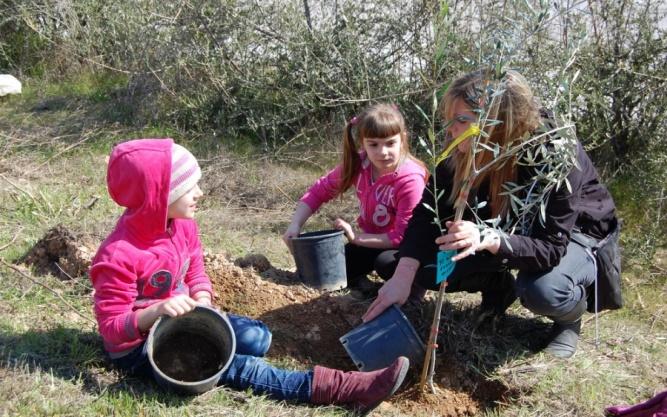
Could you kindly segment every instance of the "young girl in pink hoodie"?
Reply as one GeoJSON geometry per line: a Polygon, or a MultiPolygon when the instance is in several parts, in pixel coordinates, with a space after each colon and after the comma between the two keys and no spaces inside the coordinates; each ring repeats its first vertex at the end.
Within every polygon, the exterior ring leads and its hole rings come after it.
{"type": "Polygon", "coordinates": [[[396,249],[401,241],[414,208],[421,199],[428,173],[425,165],[410,153],[408,137],[404,119],[397,107],[389,104],[375,104],[366,109],[361,115],[353,118],[346,125],[343,141],[343,162],[317,181],[301,198],[293,215],[291,222],[283,236],[284,241],[290,247],[290,239],[298,236],[306,220],[325,203],[342,194],[353,186],[359,202],[358,232],[345,220],[337,218],[334,223],[334,227],[345,232],[348,241],[345,251],[348,286],[353,288],[368,273],[374,270],[384,279],[389,279],[394,273],[396,249]],[[353,133],[356,127],[356,141],[353,133]]]}
{"type": "MultiPolygon", "coordinates": [[[[113,363],[133,374],[152,375],[145,342],[150,329],[160,315],[177,316],[185,314],[198,305],[211,306],[213,301],[212,285],[204,269],[202,249],[197,226],[194,217],[198,200],[203,194],[197,184],[202,174],[194,155],[169,139],[142,139],[122,143],[114,147],[110,157],[107,175],[108,190],[114,201],[125,209],[112,232],[101,245],[92,263],[90,275],[94,288],[95,313],[107,353],[113,363]]],[[[250,388],[255,392],[269,395],[275,398],[320,404],[339,404],[363,411],[369,411],[395,392],[402,382],[409,365],[407,358],[401,357],[388,367],[374,372],[344,372],[317,366],[311,371],[292,371],[275,368],[262,359],[271,342],[271,333],[262,322],[245,317],[228,314],[236,337],[237,349],[230,366],[223,374],[219,383],[240,389],[250,388]]]]}

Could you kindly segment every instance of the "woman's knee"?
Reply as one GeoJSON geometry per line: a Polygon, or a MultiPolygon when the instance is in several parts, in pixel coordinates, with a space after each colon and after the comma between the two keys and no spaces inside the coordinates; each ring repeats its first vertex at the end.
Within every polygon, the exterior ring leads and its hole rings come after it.
{"type": "Polygon", "coordinates": [[[235,333],[236,343],[236,353],[243,355],[257,356],[260,357],[265,355],[268,351],[270,347],[272,339],[272,333],[264,323],[258,320],[255,320],[248,317],[234,315],[230,314],[229,318],[235,333]]]}
{"type": "Polygon", "coordinates": [[[557,272],[552,270],[546,273],[518,273],[517,280],[515,286],[517,295],[520,300],[522,305],[533,313],[546,316],[557,316],[564,313],[563,308],[568,304],[568,300],[572,298],[571,294],[572,290],[566,285],[567,278],[563,276],[556,276],[557,272]]]}

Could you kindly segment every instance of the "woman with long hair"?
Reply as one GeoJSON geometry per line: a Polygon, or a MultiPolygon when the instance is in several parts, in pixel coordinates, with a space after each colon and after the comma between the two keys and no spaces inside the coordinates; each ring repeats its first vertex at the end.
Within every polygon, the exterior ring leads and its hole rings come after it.
{"type": "Polygon", "coordinates": [[[412,217],[396,257],[397,266],[393,275],[380,290],[377,298],[364,315],[364,321],[371,320],[393,303],[404,304],[414,283],[429,289],[436,289],[436,257],[439,250],[455,250],[455,266],[448,280],[447,292],[481,292],[480,319],[502,315],[517,297],[533,313],[550,317],[554,323],[547,351],[558,357],[570,357],[575,352],[580,331],[582,314],[586,311],[588,292],[596,278],[596,263],[589,246],[578,242],[599,242],[617,227],[614,202],[580,143],[573,140],[570,164],[549,164],[561,138],[554,118],[539,105],[524,77],[513,69],[504,73],[493,95],[484,94],[493,78],[493,71],[478,70],[464,75],[452,82],[441,101],[441,115],[446,123],[448,136],[452,139],[459,137],[483,115],[494,123],[480,124],[484,131],[478,146],[472,147],[472,138],[459,142],[452,157],[440,163],[412,217]],[[542,154],[529,152],[531,163],[527,163],[516,153],[495,164],[499,153],[519,145],[530,148],[531,138],[548,133],[548,142],[541,144],[542,154]],[[525,201],[537,190],[546,190],[532,210],[522,210],[510,201],[513,197],[525,201]],[[546,186],[535,178],[549,178],[548,172],[565,169],[558,185],[546,186]],[[454,221],[455,203],[459,197],[468,202],[462,220],[454,221]],[[445,193],[436,206],[434,183],[445,193]],[[478,169],[472,177],[466,167],[468,161],[478,169]],[[441,225],[434,223],[433,207],[437,207],[441,225]],[[466,181],[473,181],[467,195],[466,181]],[[511,270],[518,271],[516,280],[511,270]]]}

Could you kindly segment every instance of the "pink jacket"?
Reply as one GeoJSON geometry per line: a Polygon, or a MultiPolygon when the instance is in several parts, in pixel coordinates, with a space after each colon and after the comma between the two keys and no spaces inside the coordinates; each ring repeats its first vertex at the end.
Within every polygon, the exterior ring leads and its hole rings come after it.
{"type": "MultiPolygon", "coordinates": [[[[359,203],[360,214],[357,220],[358,225],[363,232],[374,234],[387,234],[394,248],[398,246],[402,239],[413,210],[421,199],[427,176],[426,169],[410,158],[406,158],[396,171],[382,176],[373,183],[372,176],[372,165],[362,151],[361,155],[361,169],[354,182],[359,203]]],[[[321,205],[335,197],[340,182],[342,166],[340,165],[319,179],[302,197],[301,201],[308,205],[313,212],[317,211],[321,205]]]]}
{"type": "Polygon", "coordinates": [[[106,350],[114,357],[121,356],[142,343],[146,337],[137,327],[137,311],[157,302],[179,294],[194,294],[201,291],[212,293],[211,283],[204,270],[203,257],[196,221],[186,219],[167,220],[169,185],[170,184],[172,139],[145,139],[120,144],[114,148],[110,157],[107,174],[107,181],[109,193],[115,202],[126,209],[118,221],[114,229],[101,245],[91,265],[90,276],[94,289],[94,310],[106,350]]]}

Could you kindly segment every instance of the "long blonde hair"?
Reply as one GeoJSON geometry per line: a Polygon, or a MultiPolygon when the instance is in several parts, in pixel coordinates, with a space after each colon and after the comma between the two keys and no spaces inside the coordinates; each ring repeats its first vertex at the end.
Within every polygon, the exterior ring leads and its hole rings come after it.
{"type": "Polygon", "coordinates": [[[347,124],[344,131],[342,161],[342,175],[338,193],[340,195],[350,188],[361,166],[359,151],[362,147],[364,138],[387,138],[399,134],[401,138],[401,161],[407,157],[414,160],[425,168],[425,164],[413,156],[410,152],[408,137],[405,121],[397,106],[389,104],[373,104],[366,109],[358,116],[353,117],[347,124]],[[353,132],[355,126],[357,134],[355,139],[353,132]]]}
{"type": "MultiPolygon", "coordinates": [[[[499,124],[484,127],[489,138],[480,137],[481,143],[492,145],[497,144],[501,147],[523,138],[527,132],[533,131],[538,127],[540,119],[538,103],[524,77],[516,71],[508,70],[499,81],[492,79],[493,70],[479,70],[465,74],[453,81],[446,92],[440,105],[441,115],[445,121],[451,120],[454,103],[459,100],[466,104],[473,111],[483,108],[485,99],[491,101],[486,109],[488,120],[498,120],[499,124]],[[495,97],[491,98],[486,92],[490,85],[495,92],[501,92],[495,97]]],[[[490,205],[492,216],[506,215],[509,205],[508,196],[501,195],[503,184],[509,181],[515,181],[517,176],[516,161],[512,159],[505,162],[502,166],[490,169],[475,178],[472,188],[476,188],[488,178],[489,183],[490,205]]],[[[448,202],[453,205],[464,181],[466,156],[457,150],[454,154],[455,171],[453,185],[448,202]]],[[[492,152],[482,147],[475,160],[475,167],[485,166],[495,158],[492,152]]],[[[471,146],[468,152],[473,151],[471,146]]]]}

